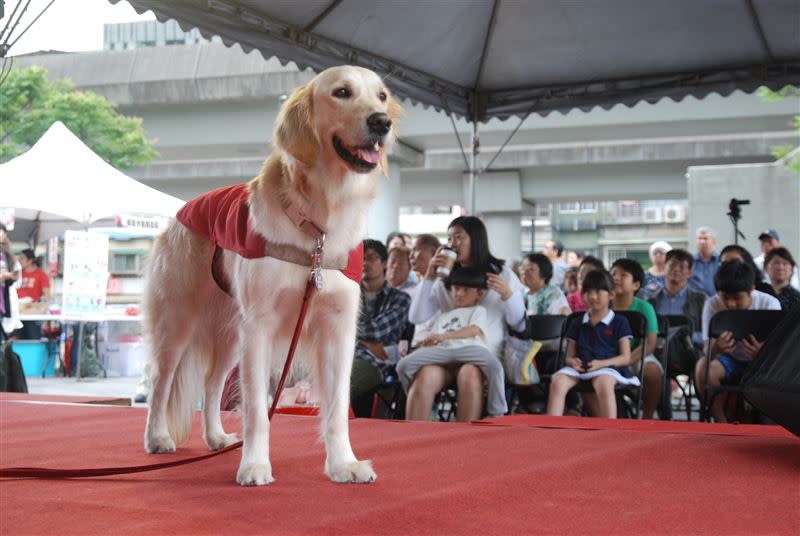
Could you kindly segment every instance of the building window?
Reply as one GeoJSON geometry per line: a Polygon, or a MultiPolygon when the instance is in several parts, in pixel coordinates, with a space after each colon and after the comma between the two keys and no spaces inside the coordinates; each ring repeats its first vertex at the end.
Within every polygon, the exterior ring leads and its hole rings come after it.
{"type": "Polygon", "coordinates": [[[143,255],[131,253],[113,253],[112,251],[109,266],[109,270],[111,274],[129,275],[134,274],[139,274],[143,265],[143,255]]]}
{"type": "Polygon", "coordinates": [[[618,214],[621,219],[638,219],[641,215],[641,209],[640,205],[638,201],[620,201],[618,205],[618,214]]]}
{"type": "Polygon", "coordinates": [[[550,218],[551,214],[552,205],[548,203],[544,204],[536,204],[535,211],[535,216],[538,218],[550,218]]]}
{"type": "Polygon", "coordinates": [[[559,210],[561,213],[580,212],[580,202],[563,202],[559,204],[559,210]]]}

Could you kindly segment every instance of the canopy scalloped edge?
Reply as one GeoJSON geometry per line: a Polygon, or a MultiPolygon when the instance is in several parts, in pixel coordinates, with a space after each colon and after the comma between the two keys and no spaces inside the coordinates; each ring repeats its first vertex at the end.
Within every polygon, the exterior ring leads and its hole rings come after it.
{"type": "MultiPolygon", "coordinates": [[[[264,47],[250,42],[233,39],[219,30],[210,30],[191,21],[175,19],[171,13],[181,8],[145,0],[128,0],[138,14],[151,10],[159,21],[175,20],[184,32],[196,28],[206,40],[217,35],[227,47],[238,45],[247,53],[257,50],[264,59],[276,58],[283,67],[292,62],[301,70],[310,69],[317,73],[333,65],[350,64],[365,67],[385,76],[388,85],[398,97],[470,120],[475,114],[470,110],[474,100],[479,105],[476,120],[484,123],[493,118],[504,120],[514,117],[525,117],[532,113],[545,117],[555,111],[566,114],[575,109],[587,112],[597,107],[608,110],[620,103],[629,108],[641,102],[655,103],[665,98],[678,102],[690,95],[700,100],[713,93],[725,97],[737,90],[752,93],[762,86],[777,90],[787,85],[800,85],[800,60],[778,62],[756,66],[730,66],[699,72],[672,73],[617,80],[579,82],[556,86],[547,86],[475,93],[471,90],[439,79],[435,76],[393,63],[389,60],[292,27],[287,24],[241,9],[235,13],[241,23],[260,30],[276,40],[276,47],[294,51],[292,55],[278,51],[267,52],[264,47]],[[149,8],[148,4],[156,4],[156,9],[149,8]]],[[[121,0],[108,0],[115,4],[121,0]]],[[[226,6],[221,1],[216,6],[226,6]]]]}

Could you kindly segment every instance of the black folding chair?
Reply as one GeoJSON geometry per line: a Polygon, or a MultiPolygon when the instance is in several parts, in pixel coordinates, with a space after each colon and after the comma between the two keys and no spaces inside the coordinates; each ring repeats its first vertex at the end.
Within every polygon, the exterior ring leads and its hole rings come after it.
{"type": "MultiPolygon", "coordinates": [[[[520,333],[511,332],[511,334],[525,340],[542,342],[550,340],[556,340],[560,338],[566,321],[568,317],[563,315],[531,315],[526,317],[525,330],[520,333]]],[[[545,366],[537,366],[541,382],[537,384],[521,384],[513,383],[509,378],[507,386],[511,389],[511,396],[509,402],[510,411],[518,404],[520,391],[540,389],[546,394],[548,385],[552,374],[555,370],[544,370],[545,366]]],[[[554,362],[559,360],[556,354],[554,362]]],[[[539,364],[544,365],[544,361],[539,364]]]]}
{"type": "Polygon", "coordinates": [[[664,317],[668,325],[668,329],[665,341],[664,353],[665,385],[664,393],[671,410],[681,410],[681,403],[675,408],[671,408],[671,380],[675,380],[681,393],[681,397],[687,416],[687,420],[691,422],[692,404],[692,395],[694,383],[694,374],[697,358],[695,350],[691,342],[691,336],[695,329],[691,318],[684,315],[665,315],[664,317]],[[680,353],[672,351],[679,345],[685,345],[685,351],[680,353]],[[688,376],[688,384],[684,385],[680,380],[678,376],[688,376]],[[675,357],[678,355],[687,356],[683,358],[675,357]]]}
{"type": "Polygon", "coordinates": [[[711,359],[711,349],[713,340],[719,337],[723,332],[730,331],[737,342],[752,335],[759,341],[765,342],[774,328],[778,325],[784,316],[784,312],[779,310],[737,310],[731,311],[725,310],[715,314],[709,323],[703,396],[701,402],[701,420],[711,421],[711,405],[718,394],[725,392],[742,394],[742,387],[737,384],[725,384],[717,386],[709,386],[709,379],[711,359]]]}
{"type": "Polygon", "coordinates": [[[659,416],[661,420],[672,420],[671,394],[670,383],[668,376],[668,359],[667,346],[670,326],[666,317],[661,315],[656,315],[658,327],[657,340],[664,340],[663,352],[661,359],[661,363],[664,374],[664,379],[662,387],[662,396],[658,410],[659,416]]]}
{"type": "MultiPolygon", "coordinates": [[[[639,419],[644,377],[644,364],[642,360],[638,369],[639,386],[617,384],[615,388],[617,396],[617,407],[618,417],[639,419]]],[[[641,340],[642,350],[642,356],[648,355],[646,335],[647,331],[647,322],[645,317],[636,311],[614,311],[615,315],[620,315],[627,318],[632,331],[633,337],[641,340]]],[[[580,322],[585,312],[576,312],[569,315],[564,323],[560,338],[558,360],[556,371],[563,367],[565,362],[565,335],[572,322],[576,321],[580,322]]],[[[589,381],[582,381],[574,388],[581,392],[594,392],[593,387],[589,381]]]]}

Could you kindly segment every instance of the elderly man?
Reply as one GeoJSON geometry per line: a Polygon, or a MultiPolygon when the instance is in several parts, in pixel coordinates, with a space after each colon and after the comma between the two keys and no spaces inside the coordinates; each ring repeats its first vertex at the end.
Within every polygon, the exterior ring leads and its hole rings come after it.
{"type": "Polygon", "coordinates": [[[438,238],[431,234],[421,234],[416,237],[410,256],[411,267],[417,276],[417,281],[422,281],[432,258],[435,254],[441,244],[438,238]]]}
{"type": "MultiPolygon", "coordinates": [[[[441,245],[439,239],[435,236],[431,234],[421,234],[416,237],[410,258],[413,271],[417,274],[418,285],[411,292],[412,299],[417,290],[421,285],[431,260],[441,245]]],[[[438,314],[427,321],[420,324],[415,324],[413,340],[411,344],[412,348],[417,347],[421,341],[431,334],[438,314]]]]}
{"type": "Polygon", "coordinates": [[[693,289],[687,284],[692,272],[694,259],[689,252],[682,249],[674,249],[666,253],[666,262],[665,285],[650,297],[649,301],[659,315],[684,315],[692,321],[693,327],[692,340],[698,346],[702,345],[702,314],[706,299],[705,293],[693,289]]]}
{"type": "Polygon", "coordinates": [[[709,227],[699,227],[696,232],[696,243],[697,253],[694,259],[694,265],[692,271],[692,275],[689,281],[689,285],[696,290],[703,292],[708,296],[713,296],[717,293],[714,284],[714,277],[719,267],[719,255],[715,250],[716,242],[714,230],[709,227]]]}
{"type": "Polygon", "coordinates": [[[551,261],[553,267],[553,271],[550,283],[561,288],[564,282],[564,277],[569,267],[564,257],[565,245],[559,240],[548,240],[545,244],[543,250],[544,255],[551,261]]]}
{"type": "MultiPolygon", "coordinates": [[[[760,247],[762,254],[755,258],[754,261],[757,267],[764,272],[764,282],[771,283],[769,276],[766,272],[764,263],[765,257],[772,250],[782,246],[779,235],[774,229],[769,229],[764,231],[759,235],[760,247]]],[[[798,269],[795,265],[792,275],[790,285],[796,289],[800,288],[800,281],[798,275],[798,269]]]]}
{"type": "Polygon", "coordinates": [[[411,272],[410,255],[410,250],[403,246],[396,246],[389,249],[388,258],[386,269],[386,280],[388,285],[411,295],[412,290],[416,287],[417,283],[408,278],[411,272]]]}

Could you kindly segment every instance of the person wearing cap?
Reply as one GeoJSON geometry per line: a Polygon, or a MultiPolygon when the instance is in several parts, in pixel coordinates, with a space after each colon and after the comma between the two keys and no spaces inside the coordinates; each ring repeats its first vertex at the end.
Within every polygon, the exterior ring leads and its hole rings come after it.
{"type": "Polygon", "coordinates": [[[642,288],[643,299],[647,300],[665,286],[666,266],[666,253],[672,249],[669,243],[662,241],[657,241],[649,246],[649,256],[653,265],[645,272],[644,284],[642,288]]]}
{"type": "MultiPolygon", "coordinates": [[[[765,283],[772,284],[766,269],[765,262],[766,255],[771,251],[782,246],[778,232],[773,229],[766,229],[758,237],[762,254],[754,259],[756,265],[764,274],[765,283]]],[[[798,270],[795,265],[790,281],[790,285],[796,289],[800,289],[800,281],[798,277],[798,270]]]]}

